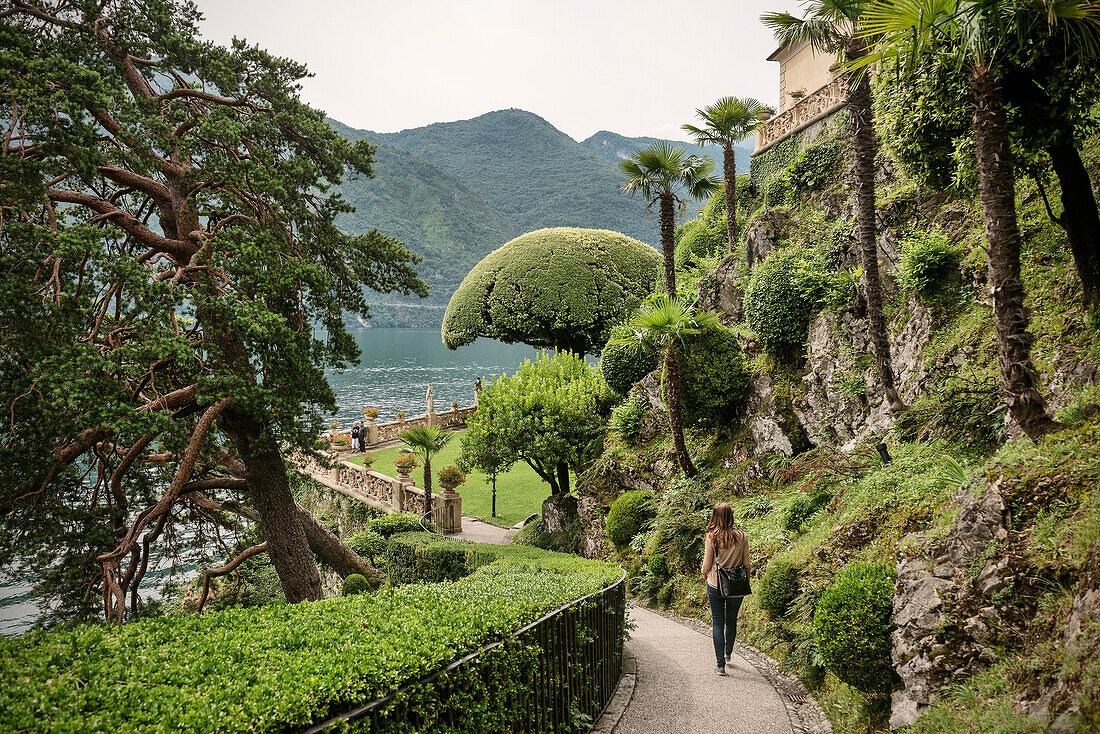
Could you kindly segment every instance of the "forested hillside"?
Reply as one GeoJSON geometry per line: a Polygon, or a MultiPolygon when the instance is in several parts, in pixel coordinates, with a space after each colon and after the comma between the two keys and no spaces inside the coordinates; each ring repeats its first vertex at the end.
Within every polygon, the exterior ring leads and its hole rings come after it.
{"type": "MultiPolygon", "coordinates": [[[[580,143],[602,157],[615,162],[622,159],[635,150],[643,148],[662,139],[647,137],[627,137],[610,131],[599,131],[580,143]]],[[[748,173],[750,164],[750,158],[754,145],[751,138],[735,146],[737,158],[737,173],[748,173]]],[[[689,143],[676,143],[683,146],[689,154],[700,155],[708,155],[720,169],[722,160],[722,150],[716,146],[700,146],[689,143]]]]}
{"type": "MultiPolygon", "coordinates": [[[[372,308],[376,325],[439,326],[443,308],[466,273],[484,256],[517,235],[544,227],[569,226],[618,231],[655,246],[658,240],[658,219],[644,215],[646,202],[632,201],[619,190],[618,149],[630,150],[653,141],[601,132],[580,144],[537,115],[517,109],[490,112],[471,120],[443,123],[387,134],[354,129],[332,119],[328,123],[350,140],[367,139],[376,146],[375,178],[346,182],[341,190],[357,212],[340,217],[340,225],[350,233],[366,232],[375,227],[406,242],[411,250],[425,257],[419,271],[433,291],[427,301],[391,297],[376,299],[372,308]]],[[[720,168],[719,152],[677,141],[693,154],[709,153],[720,168]]],[[[741,157],[747,167],[748,152],[741,157]]]]}

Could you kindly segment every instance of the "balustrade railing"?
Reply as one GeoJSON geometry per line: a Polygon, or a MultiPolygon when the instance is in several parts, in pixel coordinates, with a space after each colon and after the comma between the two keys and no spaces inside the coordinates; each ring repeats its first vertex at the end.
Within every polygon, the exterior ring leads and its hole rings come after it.
{"type": "Polygon", "coordinates": [[[797,104],[773,117],[757,130],[753,155],[759,155],[777,142],[797,132],[838,109],[847,100],[847,83],[843,77],[837,77],[824,86],[800,99],[797,104]]]}
{"type": "Polygon", "coordinates": [[[621,676],[625,605],[625,573],[616,583],[555,610],[515,632],[384,696],[346,710],[301,732],[311,734],[346,728],[363,731],[499,731],[555,734],[575,731],[582,716],[594,722],[606,707],[621,676]],[[491,690],[484,700],[471,701],[470,683],[491,690]]]}

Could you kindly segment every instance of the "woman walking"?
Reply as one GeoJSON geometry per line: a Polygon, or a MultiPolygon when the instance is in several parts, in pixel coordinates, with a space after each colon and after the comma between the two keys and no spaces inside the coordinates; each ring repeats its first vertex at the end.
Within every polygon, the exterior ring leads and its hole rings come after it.
{"type": "Polygon", "coordinates": [[[732,569],[743,564],[747,572],[752,573],[747,536],[742,530],[734,528],[734,518],[731,506],[726,503],[717,503],[714,508],[705,536],[705,551],[701,572],[707,586],[707,593],[712,615],[712,636],[717,663],[716,674],[724,676],[726,663],[730,660],[736,636],[737,617],[743,597],[720,597],[717,564],[726,569],[732,569]]]}

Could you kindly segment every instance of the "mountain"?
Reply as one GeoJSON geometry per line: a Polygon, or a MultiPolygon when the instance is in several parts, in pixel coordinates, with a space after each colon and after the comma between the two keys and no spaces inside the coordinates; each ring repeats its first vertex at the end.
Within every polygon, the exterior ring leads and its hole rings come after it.
{"type": "Polygon", "coordinates": [[[425,301],[380,294],[371,299],[375,325],[439,325],[442,310],[462,278],[485,255],[520,234],[544,227],[571,226],[615,230],[655,246],[659,243],[658,218],[645,215],[646,202],[631,199],[621,193],[617,157],[606,150],[649,140],[601,132],[581,144],[535,114],[514,108],[488,113],[475,118],[382,134],[353,128],[331,119],[328,124],[350,140],[366,139],[376,146],[374,178],[344,182],[340,190],[357,212],[339,217],[338,224],[349,233],[365,232],[375,227],[406,242],[409,248],[425,258],[418,270],[433,292],[425,301]],[[592,145],[600,135],[609,145],[592,145]]]}
{"type": "MultiPolygon", "coordinates": [[[[627,137],[610,131],[600,131],[580,143],[600,156],[616,162],[626,157],[636,150],[648,146],[655,142],[667,142],[683,147],[688,154],[697,155],[707,155],[715,162],[717,175],[722,176],[723,151],[717,146],[700,146],[680,141],[670,141],[648,137],[627,137]]],[[[755,143],[749,138],[734,146],[738,173],[749,173],[750,158],[755,143]]]]}

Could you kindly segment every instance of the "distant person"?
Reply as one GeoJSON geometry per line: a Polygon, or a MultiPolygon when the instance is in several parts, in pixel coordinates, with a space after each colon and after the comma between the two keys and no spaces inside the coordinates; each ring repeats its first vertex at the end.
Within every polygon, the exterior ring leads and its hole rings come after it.
{"type": "Polygon", "coordinates": [[[360,426],[358,437],[358,444],[359,452],[365,454],[366,452],[366,440],[369,430],[368,426],[364,421],[360,426]]]}
{"type": "Polygon", "coordinates": [[[361,433],[360,422],[356,421],[351,429],[350,436],[353,450],[358,449],[361,433]]]}
{"type": "Polygon", "coordinates": [[[717,565],[721,565],[723,569],[733,569],[742,564],[751,573],[748,538],[745,532],[734,527],[734,518],[731,506],[726,503],[717,503],[714,508],[705,535],[705,550],[702,569],[712,616],[712,636],[717,663],[716,674],[724,676],[726,663],[730,660],[736,637],[737,616],[744,597],[720,597],[717,565]]]}

